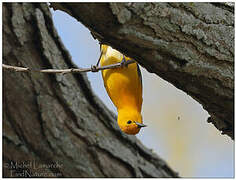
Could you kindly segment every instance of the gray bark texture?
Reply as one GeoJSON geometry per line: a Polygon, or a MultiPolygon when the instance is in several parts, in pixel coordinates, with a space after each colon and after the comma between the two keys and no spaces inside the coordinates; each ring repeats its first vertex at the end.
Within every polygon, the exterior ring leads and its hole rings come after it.
{"type": "Polygon", "coordinates": [[[158,75],[178,88],[185,92],[201,104],[206,111],[210,114],[209,122],[213,123],[218,130],[234,139],[234,3],[173,3],[69,3],[50,3],[54,10],[63,10],[81,22],[90,29],[92,33],[101,43],[105,43],[133,58],[140,64],[149,71],[158,75]]]}
{"type": "MultiPolygon", "coordinates": [[[[115,115],[107,109],[101,101],[93,93],[85,73],[83,74],[59,74],[27,73],[3,70],[3,177],[178,177],[177,173],[172,170],[166,163],[150,150],[143,146],[135,136],[129,136],[121,132],[117,125],[115,115]]],[[[3,3],[3,63],[10,65],[28,67],[34,69],[44,69],[49,68],[60,69],[77,67],[72,62],[69,54],[63,45],[53,25],[52,19],[47,3],[3,3]]],[[[100,8],[109,8],[109,4],[102,4],[100,8]]],[[[97,4],[91,4],[91,8],[97,7],[97,4]]],[[[112,14],[111,8],[109,11],[112,14]]],[[[105,15],[103,10],[102,15],[105,15]]]]}

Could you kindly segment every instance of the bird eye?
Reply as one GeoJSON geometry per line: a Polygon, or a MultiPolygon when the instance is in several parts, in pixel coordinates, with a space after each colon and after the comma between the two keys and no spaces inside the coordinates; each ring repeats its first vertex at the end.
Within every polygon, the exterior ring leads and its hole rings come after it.
{"type": "Polygon", "coordinates": [[[130,120],[126,122],[128,123],[126,124],[131,124],[132,121],[130,120]]]}

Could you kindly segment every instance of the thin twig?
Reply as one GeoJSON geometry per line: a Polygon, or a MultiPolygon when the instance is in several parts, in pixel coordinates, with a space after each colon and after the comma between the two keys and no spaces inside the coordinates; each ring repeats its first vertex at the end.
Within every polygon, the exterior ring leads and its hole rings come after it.
{"type": "Polygon", "coordinates": [[[17,71],[22,72],[32,72],[49,73],[64,73],[62,74],[71,73],[89,72],[97,72],[101,70],[109,69],[113,69],[121,67],[126,66],[135,62],[134,60],[129,60],[124,63],[123,64],[119,63],[114,64],[100,67],[98,66],[91,66],[91,68],[79,68],[61,69],[44,69],[40,70],[27,68],[23,67],[14,66],[3,64],[2,65],[3,68],[5,69],[17,71]]]}

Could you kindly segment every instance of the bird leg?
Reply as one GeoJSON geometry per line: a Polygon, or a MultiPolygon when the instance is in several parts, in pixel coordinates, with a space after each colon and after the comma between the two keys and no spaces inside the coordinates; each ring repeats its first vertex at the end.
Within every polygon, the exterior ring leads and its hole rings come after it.
{"type": "Polygon", "coordinates": [[[127,61],[126,60],[124,55],[123,54],[123,58],[121,62],[120,63],[121,67],[128,67],[128,64],[126,64],[127,61]]]}
{"type": "Polygon", "coordinates": [[[91,71],[94,72],[98,72],[98,69],[97,69],[99,66],[99,62],[100,64],[101,57],[103,53],[101,50],[100,56],[96,64],[97,65],[91,65],[91,71]]]}

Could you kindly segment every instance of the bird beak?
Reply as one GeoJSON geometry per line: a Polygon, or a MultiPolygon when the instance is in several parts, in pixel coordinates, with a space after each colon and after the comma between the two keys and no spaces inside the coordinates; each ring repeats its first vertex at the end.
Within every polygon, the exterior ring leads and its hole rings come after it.
{"type": "Polygon", "coordinates": [[[148,126],[141,123],[135,122],[136,126],[137,124],[139,128],[146,127],[148,126]]]}

